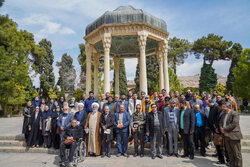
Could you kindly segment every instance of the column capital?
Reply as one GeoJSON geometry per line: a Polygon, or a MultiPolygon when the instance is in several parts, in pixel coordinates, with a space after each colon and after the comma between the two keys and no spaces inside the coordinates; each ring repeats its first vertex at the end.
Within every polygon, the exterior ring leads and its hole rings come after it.
{"type": "Polygon", "coordinates": [[[159,44],[159,51],[160,51],[164,54],[166,54],[168,51],[168,41],[166,40],[162,40],[164,41],[160,41],[159,44]]]}
{"type": "Polygon", "coordinates": [[[114,65],[116,69],[119,68],[120,64],[120,55],[116,55],[113,57],[114,65]]]}
{"type": "Polygon", "coordinates": [[[144,31],[139,31],[138,34],[138,42],[140,50],[145,50],[146,46],[147,36],[148,38],[148,33],[144,31]]]}
{"type": "Polygon", "coordinates": [[[111,45],[111,33],[106,33],[102,34],[102,41],[104,50],[109,49],[110,49],[111,45]]]}

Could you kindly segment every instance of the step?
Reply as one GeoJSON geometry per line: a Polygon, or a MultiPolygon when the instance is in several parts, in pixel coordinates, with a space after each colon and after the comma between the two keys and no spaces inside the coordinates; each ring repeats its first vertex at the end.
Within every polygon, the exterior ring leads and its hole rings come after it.
{"type": "Polygon", "coordinates": [[[24,140],[24,135],[22,134],[16,135],[8,134],[6,135],[0,135],[0,140],[24,140]]]}
{"type": "Polygon", "coordinates": [[[26,146],[26,145],[25,141],[15,140],[0,140],[0,147],[3,146],[26,146]]]}
{"type": "Polygon", "coordinates": [[[59,152],[59,150],[52,149],[42,148],[28,148],[24,147],[12,146],[2,146],[4,147],[0,147],[0,152],[11,153],[43,153],[54,154],[58,154],[59,152]]]}

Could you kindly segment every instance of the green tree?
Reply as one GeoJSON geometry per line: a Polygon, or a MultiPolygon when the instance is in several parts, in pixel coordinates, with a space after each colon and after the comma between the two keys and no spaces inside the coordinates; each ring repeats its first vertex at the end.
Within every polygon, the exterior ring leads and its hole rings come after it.
{"type": "Polygon", "coordinates": [[[184,59],[186,59],[191,48],[191,45],[189,41],[185,39],[181,39],[174,37],[172,38],[170,38],[168,42],[169,49],[168,50],[168,61],[171,66],[172,67],[175,74],[176,74],[176,69],[177,65],[180,65],[184,63],[184,59]]]}
{"type": "MultiPolygon", "coordinates": [[[[120,94],[125,93],[126,95],[127,91],[127,80],[125,68],[124,59],[120,59],[119,74],[119,89],[120,93],[119,91],[120,94]]],[[[115,71],[114,73],[113,82],[113,87],[115,91],[115,71]]]]}
{"type": "Polygon", "coordinates": [[[198,60],[203,54],[203,64],[205,64],[207,60],[212,67],[214,60],[220,60],[218,59],[225,60],[229,60],[231,55],[230,53],[231,51],[232,42],[223,40],[223,36],[220,36],[212,34],[208,34],[207,38],[203,36],[202,38],[196,40],[193,44],[192,50],[195,55],[195,56],[198,60]]]}
{"type": "Polygon", "coordinates": [[[73,60],[71,56],[65,53],[62,55],[61,62],[57,62],[56,64],[59,68],[59,78],[57,84],[58,85],[60,86],[62,92],[66,91],[70,91],[73,92],[75,88],[74,88],[76,76],[76,71],[73,65],[73,60]]]}
{"type": "Polygon", "coordinates": [[[241,55],[239,59],[238,64],[233,70],[233,73],[235,80],[233,83],[233,91],[236,96],[241,97],[248,100],[250,99],[250,62],[250,49],[246,48],[241,55]]]}
{"type": "Polygon", "coordinates": [[[17,30],[17,24],[13,21],[7,16],[0,15],[0,20],[0,78],[0,103],[4,110],[4,116],[8,115],[8,104],[23,104],[25,101],[25,97],[27,92],[25,90],[30,81],[29,74],[29,65],[28,57],[31,53],[38,54],[38,49],[39,47],[35,45],[33,34],[30,33],[24,30],[17,30]]]}
{"type": "Polygon", "coordinates": [[[78,56],[78,61],[81,67],[80,80],[78,87],[83,90],[86,90],[86,60],[85,45],[83,44],[79,44],[80,54],[78,56]]]}
{"type": "Polygon", "coordinates": [[[226,85],[227,91],[233,93],[232,83],[236,80],[235,79],[233,74],[233,70],[235,66],[236,67],[241,54],[243,49],[241,45],[237,43],[235,43],[232,48],[232,54],[231,52],[232,58],[231,65],[229,71],[229,75],[228,73],[226,85]]]}
{"type": "Polygon", "coordinates": [[[0,0],[0,8],[2,6],[5,0],[0,0]]]}
{"type": "Polygon", "coordinates": [[[73,92],[73,97],[75,97],[76,101],[80,101],[82,98],[83,90],[78,89],[73,92]]]}
{"type": "Polygon", "coordinates": [[[184,87],[180,82],[178,79],[177,75],[175,74],[171,68],[168,68],[169,76],[169,83],[170,91],[177,91],[182,92],[182,91],[184,87]]]}
{"type": "Polygon", "coordinates": [[[226,88],[220,81],[216,86],[216,88],[218,95],[224,96],[226,89],[226,88]]]}
{"type": "Polygon", "coordinates": [[[39,47],[44,48],[45,50],[45,55],[42,57],[36,55],[33,55],[33,66],[32,66],[36,73],[36,74],[40,74],[39,78],[40,80],[40,89],[39,94],[43,97],[47,99],[49,99],[49,92],[50,88],[54,89],[55,83],[55,78],[53,70],[53,66],[54,58],[52,50],[52,46],[51,42],[46,39],[42,39],[39,43],[39,47]]]}
{"type": "Polygon", "coordinates": [[[214,71],[214,69],[213,69],[211,64],[206,64],[204,63],[202,68],[201,69],[201,73],[199,83],[199,88],[200,92],[201,92],[205,91],[210,92],[216,88],[217,82],[217,76],[214,71]]]}

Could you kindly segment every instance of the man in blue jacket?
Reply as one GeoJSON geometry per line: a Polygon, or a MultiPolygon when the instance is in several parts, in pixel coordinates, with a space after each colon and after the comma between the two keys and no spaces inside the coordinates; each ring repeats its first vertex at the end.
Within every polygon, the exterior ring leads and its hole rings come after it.
{"type": "Polygon", "coordinates": [[[115,119],[114,126],[116,134],[117,140],[118,152],[117,157],[118,157],[122,155],[126,157],[130,156],[127,154],[128,140],[128,127],[130,123],[130,116],[128,112],[124,112],[124,106],[125,105],[121,104],[119,110],[119,112],[115,113],[115,119]]]}
{"type": "Polygon", "coordinates": [[[92,105],[94,102],[98,103],[98,101],[95,97],[94,99],[94,93],[95,92],[91,91],[89,93],[89,99],[88,97],[85,101],[84,108],[84,110],[88,113],[92,112],[92,105]]]}
{"type": "Polygon", "coordinates": [[[127,99],[126,101],[126,96],[123,92],[121,95],[121,100],[117,102],[116,111],[117,112],[119,112],[120,106],[122,103],[124,106],[124,111],[127,112],[128,112],[129,101],[127,99]]]}

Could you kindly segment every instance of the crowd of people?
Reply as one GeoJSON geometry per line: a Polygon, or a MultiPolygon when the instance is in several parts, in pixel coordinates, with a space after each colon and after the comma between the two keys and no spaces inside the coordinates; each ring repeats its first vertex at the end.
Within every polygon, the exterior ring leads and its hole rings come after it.
{"type": "Polygon", "coordinates": [[[167,157],[175,156],[179,158],[178,146],[182,144],[184,152],[180,157],[194,159],[194,149],[199,150],[201,156],[206,156],[206,149],[210,149],[213,141],[216,149],[216,154],[212,155],[218,157],[218,164],[225,164],[232,167],[242,167],[241,145],[240,141],[242,138],[239,122],[239,115],[237,111],[237,105],[233,99],[227,93],[223,98],[214,91],[212,95],[202,91],[201,98],[198,98],[198,93],[193,93],[189,90],[184,94],[179,95],[178,91],[168,93],[163,88],[160,93],[154,91],[151,96],[145,94],[145,92],[141,92],[140,97],[135,93],[128,91],[128,95],[123,94],[112,97],[109,92],[101,95],[101,100],[99,101],[94,97],[94,93],[90,91],[88,96],[84,93],[81,100],[78,103],[73,96],[67,103],[62,96],[58,101],[51,99],[48,103],[43,99],[35,98],[33,102],[29,101],[23,112],[24,117],[23,132],[25,135],[27,146],[33,148],[40,147],[60,149],[61,164],[66,161],[65,150],[68,146],[70,150],[68,161],[72,164],[73,157],[73,153],[76,148],[76,142],[81,138],[85,141],[87,156],[92,156],[111,157],[111,148],[112,142],[116,143],[118,150],[117,157],[122,156],[129,157],[127,150],[129,144],[134,144],[134,157],[139,156],[144,158],[144,147],[145,143],[149,142],[152,159],[158,158],[163,159],[163,147],[167,147],[167,157]]]}

